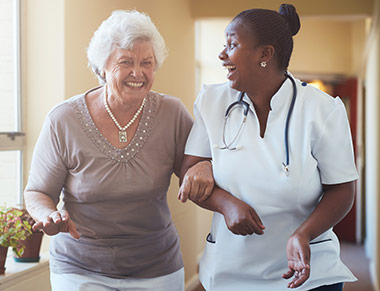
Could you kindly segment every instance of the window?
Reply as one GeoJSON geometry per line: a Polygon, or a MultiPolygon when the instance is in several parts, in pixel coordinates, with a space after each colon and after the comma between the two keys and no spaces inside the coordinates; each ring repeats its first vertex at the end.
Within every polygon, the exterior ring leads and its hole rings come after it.
{"type": "Polygon", "coordinates": [[[22,180],[22,162],[24,139],[21,126],[21,110],[20,79],[20,0],[0,0],[0,66],[0,114],[0,205],[15,206],[23,203],[22,196],[23,181],[22,180]]]}
{"type": "Polygon", "coordinates": [[[222,83],[228,81],[226,77],[227,71],[222,67],[220,59],[218,57],[219,53],[221,52],[226,41],[224,31],[231,19],[226,18],[216,18],[214,19],[204,19],[196,21],[195,27],[196,51],[196,91],[198,92],[203,84],[222,83]]]}

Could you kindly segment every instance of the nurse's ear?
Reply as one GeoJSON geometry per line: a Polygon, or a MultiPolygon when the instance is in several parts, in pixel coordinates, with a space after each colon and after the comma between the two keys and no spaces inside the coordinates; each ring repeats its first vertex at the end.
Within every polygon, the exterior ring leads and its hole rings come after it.
{"type": "Polygon", "coordinates": [[[274,47],[271,45],[265,45],[261,46],[261,52],[260,63],[271,63],[269,62],[273,59],[275,51],[274,47]]]}

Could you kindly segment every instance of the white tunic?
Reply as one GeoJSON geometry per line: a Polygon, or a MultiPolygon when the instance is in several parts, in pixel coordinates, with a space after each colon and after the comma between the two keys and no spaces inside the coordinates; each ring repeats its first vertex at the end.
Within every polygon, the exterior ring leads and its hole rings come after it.
{"type": "MultiPolygon", "coordinates": [[[[298,226],[302,224],[311,213],[321,197],[323,184],[336,184],[352,181],[358,178],[354,160],[351,136],[345,108],[340,98],[334,98],[296,79],[297,97],[289,126],[289,152],[290,156],[289,175],[285,173],[282,163],[286,161],[285,142],[285,123],[293,93],[293,86],[288,78],[271,100],[271,110],[268,117],[264,138],[260,138],[260,126],[252,103],[246,95],[243,99],[251,105],[245,126],[233,146],[239,146],[239,150],[224,150],[218,149],[224,146],[222,137],[224,118],[227,107],[239,99],[239,92],[229,87],[228,83],[204,86],[201,91],[194,105],[194,113],[196,120],[188,139],[185,154],[212,158],[215,181],[217,185],[253,207],[265,225],[264,235],[251,235],[245,236],[235,235],[229,231],[221,214],[214,214],[210,235],[203,256],[200,266],[200,279],[206,290],[248,290],[273,291],[288,290],[287,285],[290,280],[285,280],[281,276],[287,269],[286,243],[288,239],[298,226]]],[[[339,255],[339,241],[331,229],[311,241],[311,277],[298,290],[308,290],[323,285],[357,280],[341,261],[339,255]]],[[[243,107],[238,106],[231,113],[225,130],[226,144],[230,143],[236,134],[243,118],[243,107]]]]}

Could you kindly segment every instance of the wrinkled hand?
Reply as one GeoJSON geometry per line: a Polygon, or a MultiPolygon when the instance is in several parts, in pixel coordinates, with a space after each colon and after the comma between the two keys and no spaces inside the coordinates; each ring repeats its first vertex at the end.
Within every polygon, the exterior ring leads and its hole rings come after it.
{"type": "Polygon", "coordinates": [[[309,240],[299,235],[292,235],[289,239],[287,245],[288,271],[281,276],[285,279],[293,278],[293,280],[288,284],[288,288],[296,288],[300,286],[309,278],[310,274],[310,251],[309,240]]]}
{"type": "Polygon", "coordinates": [[[80,236],[73,221],[70,218],[68,212],[63,210],[53,212],[43,220],[35,223],[32,227],[33,231],[41,230],[48,235],[54,235],[60,232],[69,232],[72,237],[78,240],[80,236]]]}
{"type": "Polygon", "coordinates": [[[211,162],[207,161],[199,162],[187,170],[178,193],[178,198],[181,202],[185,202],[189,199],[196,202],[202,202],[206,200],[211,194],[214,187],[214,181],[211,162]]]}
{"type": "Polygon", "coordinates": [[[242,235],[250,235],[254,233],[260,235],[264,234],[265,227],[254,209],[246,203],[236,198],[224,209],[226,209],[223,213],[227,226],[230,231],[235,234],[242,235]]]}

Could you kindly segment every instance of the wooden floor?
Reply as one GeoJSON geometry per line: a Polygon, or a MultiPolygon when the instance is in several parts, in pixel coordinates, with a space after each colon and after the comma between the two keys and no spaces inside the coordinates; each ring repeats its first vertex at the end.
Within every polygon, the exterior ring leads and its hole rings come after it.
{"type": "MultiPolygon", "coordinates": [[[[358,278],[358,282],[349,283],[345,283],[343,291],[375,291],[371,285],[369,269],[369,262],[365,255],[364,248],[363,246],[349,243],[341,243],[341,256],[342,260],[354,274],[358,278]]],[[[204,288],[200,285],[192,291],[204,291],[204,288]]]]}

